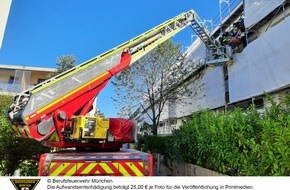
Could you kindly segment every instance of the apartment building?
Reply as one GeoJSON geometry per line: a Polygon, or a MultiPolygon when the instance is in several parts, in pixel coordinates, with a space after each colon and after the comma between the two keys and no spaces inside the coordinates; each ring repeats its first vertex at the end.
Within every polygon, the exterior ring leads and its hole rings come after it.
{"type": "Polygon", "coordinates": [[[21,92],[27,89],[28,89],[34,85],[38,84],[47,79],[47,76],[49,73],[56,72],[56,69],[51,68],[37,67],[21,66],[0,64],[0,93],[3,94],[13,94],[21,92]]]}
{"type": "Polygon", "coordinates": [[[215,28],[211,32],[211,36],[218,41],[221,33],[224,30],[232,34],[235,23],[242,19],[245,29],[246,41],[246,45],[238,44],[231,46],[232,50],[232,57],[230,65],[216,66],[206,65],[206,46],[198,37],[187,50],[187,60],[193,63],[202,63],[203,66],[192,70],[193,73],[198,70],[197,74],[192,77],[189,84],[193,92],[190,97],[184,97],[182,104],[174,101],[167,102],[162,112],[158,129],[158,134],[170,134],[172,130],[178,128],[186,119],[190,118],[191,114],[201,109],[224,110],[229,110],[238,107],[246,108],[253,104],[257,107],[262,109],[267,106],[265,93],[277,98],[282,94],[286,94],[290,92],[290,66],[289,62],[290,58],[290,37],[288,37],[288,30],[290,27],[290,2],[287,0],[270,0],[266,2],[261,0],[231,0],[227,2],[228,4],[228,9],[220,10],[215,28]]]}

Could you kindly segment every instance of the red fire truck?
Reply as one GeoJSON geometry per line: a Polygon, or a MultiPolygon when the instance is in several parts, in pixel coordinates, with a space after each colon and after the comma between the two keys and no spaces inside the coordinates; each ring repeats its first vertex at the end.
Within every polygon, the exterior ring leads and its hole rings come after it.
{"type": "Polygon", "coordinates": [[[39,166],[39,175],[44,176],[50,175],[54,176],[73,175],[71,176],[90,175],[129,175],[140,176],[153,175],[153,159],[151,154],[137,151],[120,149],[123,144],[135,142],[136,134],[136,123],[120,118],[107,118],[88,115],[92,108],[96,97],[101,90],[106,86],[111,77],[122,71],[160,44],[182,30],[187,26],[191,26],[208,47],[217,49],[207,30],[200,22],[196,13],[192,10],[179,15],[128,41],[106,52],[25,91],[16,95],[13,102],[8,111],[8,116],[16,133],[23,138],[31,138],[41,142],[46,146],[59,148],[68,150],[43,154],[40,159],[39,166]],[[88,148],[95,151],[80,151],[88,148]]]}

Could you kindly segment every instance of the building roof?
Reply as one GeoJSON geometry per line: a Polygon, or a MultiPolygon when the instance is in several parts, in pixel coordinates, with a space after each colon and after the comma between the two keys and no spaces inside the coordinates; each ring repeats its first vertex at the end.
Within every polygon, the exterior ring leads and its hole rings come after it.
{"type": "Polygon", "coordinates": [[[13,65],[8,65],[0,64],[0,69],[4,69],[17,70],[35,71],[42,71],[51,72],[55,72],[56,70],[55,68],[51,68],[39,67],[23,66],[13,65]]]}

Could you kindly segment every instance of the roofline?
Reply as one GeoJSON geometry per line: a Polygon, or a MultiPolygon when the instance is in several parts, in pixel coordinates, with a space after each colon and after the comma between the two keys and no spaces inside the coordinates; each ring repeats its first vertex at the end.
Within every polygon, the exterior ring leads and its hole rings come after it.
{"type": "Polygon", "coordinates": [[[52,72],[56,72],[56,69],[54,68],[37,67],[26,66],[12,65],[8,65],[0,64],[0,69],[12,69],[19,70],[34,71],[43,71],[52,72]]]}

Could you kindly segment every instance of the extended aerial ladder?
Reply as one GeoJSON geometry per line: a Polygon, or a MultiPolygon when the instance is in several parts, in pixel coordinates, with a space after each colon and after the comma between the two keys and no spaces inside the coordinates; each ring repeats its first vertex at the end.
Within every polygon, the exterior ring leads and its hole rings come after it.
{"type": "Polygon", "coordinates": [[[199,23],[197,14],[191,10],[175,17],[140,35],[98,56],[71,69],[43,82],[15,96],[13,102],[8,111],[8,116],[12,123],[17,134],[25,138],[32,138],[36,140],[41,141],[44,145],[52,147],[76,147],[113,148],[117,148],[121,147],[122,143],[133,142],[134,123],[128,120],[86,116],[91,109],[95,99],[98,94],[106,85],[110,78],[123,70],[160,44],[176,34],[182,30],[187,26],[191,26],[206,45],[212,51],[218,49],[209,35],[208,31],[199,23]]]}
{"type": "Polygon", "coordinates": [[[197,14],[195,14],[195,19],[192,20],[191,27],[195,32],[196,34],[205,45],[206,47],[206,59],[205,61],[206,65],[219,66],[221,66],[225,64],[228,65],[231,63],[231,49],[227,50],[225,46],[220,46],[215,39],[211,36],[209,31],[202,20],[201,20],[197,14]]]}

